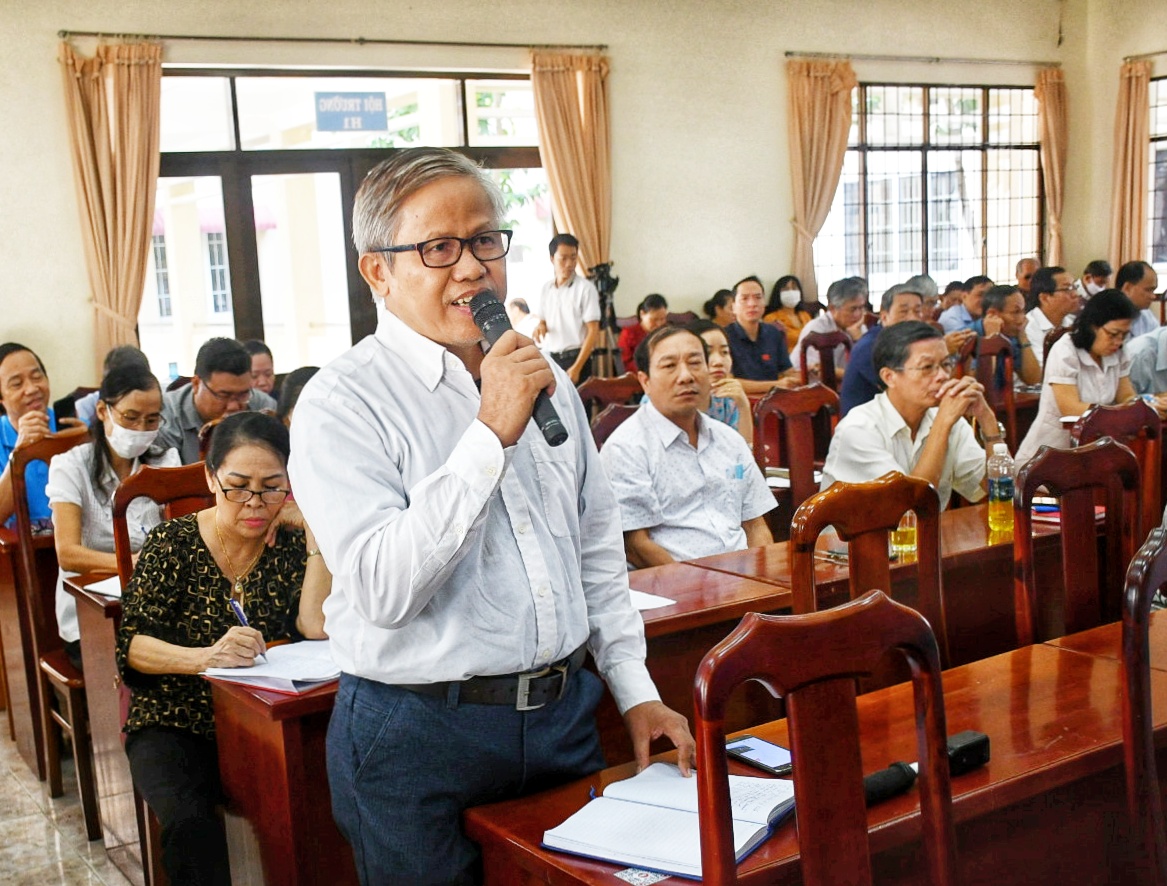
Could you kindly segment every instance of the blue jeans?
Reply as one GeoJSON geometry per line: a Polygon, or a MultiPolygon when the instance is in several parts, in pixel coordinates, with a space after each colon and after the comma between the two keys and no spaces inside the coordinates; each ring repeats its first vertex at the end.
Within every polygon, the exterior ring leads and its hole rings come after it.
{"type": "Polygon", "coordinates": [[[583,669],[572,676],[564,697],[536,711],[520,712],[502,705],[458,704],[456,686],[445,700],[346,674],[342,676],[327,740],[327,760],[334,818],[353,849],[357,871],[363,885],[476,883],[479,851],[462,832],[461,817],[464,808],[529,793],[598,771],[604,764],[593,714],[604,688],[596,675],[583,669]]]}

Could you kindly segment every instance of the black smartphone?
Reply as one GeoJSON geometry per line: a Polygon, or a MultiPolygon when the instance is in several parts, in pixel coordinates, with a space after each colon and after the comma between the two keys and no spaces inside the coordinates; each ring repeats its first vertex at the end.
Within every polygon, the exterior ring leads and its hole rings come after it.
{"type": "Polygon", "coordinates": [[[792,770],[791,755],[789,749],[751,735],[743,735],[727,740],[726,748],[727,754],[735,759],[763,770],[774,775],[788,775],[792,770]]]}

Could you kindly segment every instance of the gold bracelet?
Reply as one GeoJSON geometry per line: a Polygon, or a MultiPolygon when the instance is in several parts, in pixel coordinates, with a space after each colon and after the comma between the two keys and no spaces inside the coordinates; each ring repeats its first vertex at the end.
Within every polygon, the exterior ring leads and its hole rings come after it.
{"type": "Polygon", "coordinates": [[[307,559],[315,556],[320,556],[321,554],[320,549],[314,549],[307,552],[307,559]]]}

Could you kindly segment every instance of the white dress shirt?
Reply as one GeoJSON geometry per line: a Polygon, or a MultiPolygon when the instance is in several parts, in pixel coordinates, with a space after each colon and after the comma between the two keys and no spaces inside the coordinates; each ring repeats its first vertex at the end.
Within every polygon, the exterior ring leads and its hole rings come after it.
{"type": "MultiPolygon", "coordinates": [[[[1055,326],[1038,306],[1027,312],[1026,337],[1032,348],[1033,354],[1037,361],[1039,366],[1043,365],[1044,357],[1044,342],[1046,336],[1055,326]]],[[[1063,319],[1062,326],[1068,327],[1073,325],[1073,315],[1068,315],[1063,319]]]]}
{"type": "MultiPolygon", "coordinates": [[[[831,314],[829,310],[822,310],[816,317],[810,320],[803,326],[798,338],[798,342],[790,356],[793,366],[797,369],[801,369],[801,343],[809,333],[830,333],[842,331],[831,314]]],[[[845,370],[848,354],[845,345],[837,345],[833,350],[834,365],[837,372],[845,370]]],[[[807,350],[807,361],[808,369],[816,369],[820,364],[819,352],[812,348],[807,350]]]]}
{"type": "Polygon", "coordinates": [[[635,414],[618,427],[605,443],[600,456],[618,499],[623,531],[649,529],[650,539],[679,561],[747,548],[747,537],[741,524],[773,510],[776,502],[743,437],[727,425],[699,414],[697,448],[690,445],[686,431],[664,416],[646,399],[635,414]]]}
{"type": "MultiPolygon", "coordinates": [[[[918,461],[935,419],[937,408],[928,409],[913,441],[908,424],[882,391],[871,401],[852,408],[839,423],[832,439],[825,464],[820,488],[824,490],[837,481],[854,483],[875,480],[892,470],[909,475],[918,461]]],[[[985,495],[981,486],[986,470],[986,454],[976,440],[970,424],[962,419],[955,422],[949,434],[944,462],[937,490],[942,508],[947,508],[953,489],[970,501],[977,501],[985,495]]]]}
{"type": "MultiPolygon", "coordinates": [[[[95,443],[82,444],[54,457],[50,463],[46,491],[50,503],[70,503],[81,508],[81,546],[100,552],[111,553],[115,551],[112,518],[112,499],[118,485],[116,473],[107,465],[102,491],[95,488],[91,474],[95,443]]],[[[136,498],[127,507],[127,524],[132,552],[139,551],[148,532],[162,521],[162,507],[146,498],[136,498]]],[[[64,580],[77,574],[60,568],[55,598],[55,607],[59,634],[67,643],[80,639],[74,596],[64,587],[64,580]]],[[[149,463],[156,467],[176,467],[181,464],[177,449],[169,448],[159,456],[151,459],[149,463]]],[[[136,473],[141,463],[135,458],[130,471],[136,473]]]]}
{"type": "Polygon", "coordinates": [[[1124,350],[1130,361],[1130,379],[1135,392],[1140,395],[1167,393],[1167,327],[1160,327],[1152,332],[1126,342],[1124,350]]]}
{"type": "Polygon", "coordinates": [[[295,495],[334,578],[324,608],[333,657],[345,672],[393,685],[439,682],[539,668],[563,658],[586,641],[621,710],[659,697],[646,670],[643,623],[630,601],[616,501],[599,461],[583,407],[565,373],[555,367],[557,386],[553,402],[570,436],[560,447],[549,447],[532,421],[516,446],[504,448],[494,433],[476,418],[482,398],[470,373],[455,355],[411,329],[393,314],[382,310],[377,331],[320,371],[301,392],[293,425],[290,473],[295,495]]]}
{"type": "Polygon", "coordinates": [[[577,273],[562,287],[556,286],[554,279],[547,281],[537,295],[525,297],[532,316],[546,321],[547,333],[539,344],[541,350],[548,353],[557,353],[580,348],[586,335],[586,323],[600,320],[600,308],[598,292],[591,281],[577,273]]]}
{"type": "Polygon", "coordinates": [[[1120,379],[1130,374],[1130,361],[1124,350],[1104,357],[1100,367],[1089,353],[1074,346],[1071,335],[1066,334],[1051,347],[1045,370],[1037,415],[1029,431],[1019,447],[1014,460],[1018,468],[1025,464],[1042,444],[1057,448],[1070,448],[1070,431],[1063,427],[1051,383],[1076,386],[1080,401],[1090,404],[1114,404],[1120,379]]]}

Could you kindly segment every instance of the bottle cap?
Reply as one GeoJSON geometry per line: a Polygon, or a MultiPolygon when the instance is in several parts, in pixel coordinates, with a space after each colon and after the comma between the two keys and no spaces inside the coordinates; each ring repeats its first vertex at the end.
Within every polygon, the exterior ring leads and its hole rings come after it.
{"type": "Polygon", "coordinates": [[[998,442],[993,445],[993,456],[1009,456],[1007,444],[1003,442],[998,442]]]}

